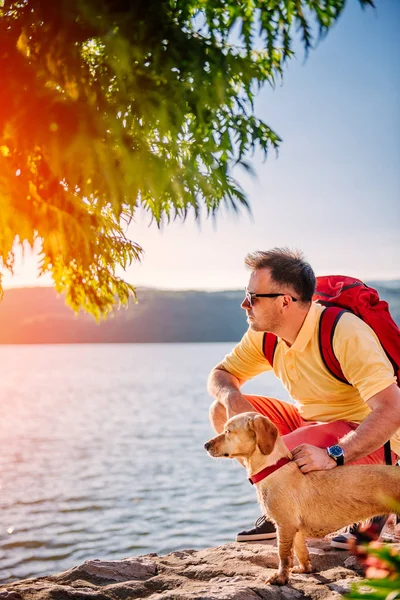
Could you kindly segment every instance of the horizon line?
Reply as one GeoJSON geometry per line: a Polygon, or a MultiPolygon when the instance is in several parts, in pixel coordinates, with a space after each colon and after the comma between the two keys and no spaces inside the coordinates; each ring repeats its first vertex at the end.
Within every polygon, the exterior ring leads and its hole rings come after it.
{"type": "MultiPolygon", "coordinates": [[[[190,287],[186,288],[170,288],[160,287],[138,284],[133,284],[136,290],[147,290],[171,292],[200,292],[211,293],[234,292],[243,292],[243,288],[239,287],[235,288],[210,288],[204,287],[194,288],[190,287]]],[[[4,293],[8,291],[26,289],[24,290],[33,289],[51,289],[55,291],[54,286],[46,284],[40,285],[41,284],[29,285],[17,285],[13,286],[3,286],[4,293]]],[[[368,282],[373,283],[389,283],[400,282],[400,276],[381,279],[375,278],[370,278],[363,280],[368,286],[368,282]]]]}

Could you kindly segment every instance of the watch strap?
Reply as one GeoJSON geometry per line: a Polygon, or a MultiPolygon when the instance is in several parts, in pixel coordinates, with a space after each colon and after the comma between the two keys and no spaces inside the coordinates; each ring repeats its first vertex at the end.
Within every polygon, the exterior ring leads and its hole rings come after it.
{"type": "Polygon", "coordinates": [[[344,465],[344,454],[341,455],[335,458],[337,466],[341,466],[344,465]]]}

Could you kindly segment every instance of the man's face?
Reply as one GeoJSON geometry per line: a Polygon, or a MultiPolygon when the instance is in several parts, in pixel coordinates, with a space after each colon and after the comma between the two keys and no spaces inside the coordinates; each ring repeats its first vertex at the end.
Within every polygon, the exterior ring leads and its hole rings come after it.
{"type": "MultiPolygon", "coordinates": [[[[275,332],[282,323],[283,318],[282,303],[282,296],[274,298],[253,298],[251,307],[246,298],[242,302],[241,307],[246,311],[248,324],[251,329],[255,331],[268,331],[275,332]]],[[[278,289],[278,284],[272,280],[269,269],[264,268],[253,272],[251,274],[247,288],[248,292],[259,294],[277,293],[288,290],[278,289]]]]}

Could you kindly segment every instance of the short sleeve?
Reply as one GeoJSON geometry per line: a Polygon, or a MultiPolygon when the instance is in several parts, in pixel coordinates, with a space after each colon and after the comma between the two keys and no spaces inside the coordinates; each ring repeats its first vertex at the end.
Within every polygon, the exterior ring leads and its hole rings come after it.
{"type": "Polygon", "coordinates": [[[263,332],[255,332],[249,329],[245,334],[242,339],[234,348],[230,354],[226,355],[221,364],[227,371],[235,376],[242,381],[246,381],[264,372],[273,369],[262,352],[263,338],[263,332]]]}
{"type": "Polygon", "coordinates": [[[344,313],[339,320],[335,332],[333,343],[333,350],[341,366],[343,373],[348,381],[357,389],[361,397],[366,401],[396,382],[393,368],[382,347],[376,334],[366,323],[356,316],[350,313],[344,313]]]}

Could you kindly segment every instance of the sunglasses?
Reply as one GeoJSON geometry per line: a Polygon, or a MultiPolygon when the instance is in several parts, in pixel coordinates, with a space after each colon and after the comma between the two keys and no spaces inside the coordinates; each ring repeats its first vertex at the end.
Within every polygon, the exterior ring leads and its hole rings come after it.
{"type": "MultiPolygon", "coordinates": [[[[261,294],[249,292],[246,287],[245,290],[245,298],[250,307],[253,307],[253,300],[256,298],[275,298],[281,296],[287,295],[289,294],[281,293],[275,293],[261,294]]],[[[297,298],[290,296],[293,302],[297,302],[297,298]]]]}

